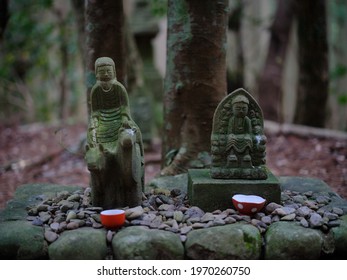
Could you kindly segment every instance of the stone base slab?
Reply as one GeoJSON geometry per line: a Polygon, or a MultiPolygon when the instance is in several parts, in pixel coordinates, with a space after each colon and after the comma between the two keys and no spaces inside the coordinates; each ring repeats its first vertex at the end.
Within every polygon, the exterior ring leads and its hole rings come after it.
{"type": "Polygon", "coordinates": [[[273,202],[280,203],[281,195],[281,190],[279,180],[268,170],[268,178],[265,180],[255,180],[233,179],[212,179],[210,176],[210,169],[190,169],[188,172],[188,194],[191,205],[197,206],[204,210],[210,212],[218,209],[223,210],[233,207],[232,202],[232,196],[236,194],[257,195],[266,199],[267,203],[273,202]]]}

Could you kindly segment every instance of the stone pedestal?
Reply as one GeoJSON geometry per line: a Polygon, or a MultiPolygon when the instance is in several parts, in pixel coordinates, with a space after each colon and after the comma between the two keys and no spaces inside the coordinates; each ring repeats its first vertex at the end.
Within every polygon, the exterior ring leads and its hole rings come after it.
{"type": "Polygon", "coordinates": [[[257,195],[266,199],[266,203],[275,202],[280,204],[281,192],[280,183],[276,177],[268,170],[268,178],[264,180],[214,179],[210,178],[210,169],[190,169],[188,172],[188,194],[191,205],[197,206],[206,211],[213,211],[217,209],[223,210],[233,207],[232,202],[232,196],[236,194],[257,195]]]}

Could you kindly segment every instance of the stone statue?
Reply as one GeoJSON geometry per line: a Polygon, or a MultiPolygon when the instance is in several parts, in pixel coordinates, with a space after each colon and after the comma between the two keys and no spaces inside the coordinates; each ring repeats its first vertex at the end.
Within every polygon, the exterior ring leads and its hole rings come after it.
{"type": "Polygon", "coordinates": [[[110,58],[106,57],[101,57],[96,60],[95,65],[96,83],[91,91],[91,113],[87,135],[86,155],[85,156],[88,168],[91,174],[92,202],[94,206],[100,206],[106,209],[129,206],[130,207],[136,206],[141,204],[142,194],[144,183],[144,154],[141,134],[140,130],[131,117],[130,113],[128,96],[126,90],[122,84],[117,81],[114,61],[110,58]]]}
{"type": "Polygon", "coordinates": [[[211,174],[211,178],[234,179],[267,179],[267,168],[264,166],[266,153],[265,149],[266,141],[266,137],[263,133],[263,117],[261,109],[256,101],[248,92],[243,89],[239,89],[226,96],[220,103],[215,112],[213,122],[213,128],[211,140],[211,153],[212,157],[211,174]]]}

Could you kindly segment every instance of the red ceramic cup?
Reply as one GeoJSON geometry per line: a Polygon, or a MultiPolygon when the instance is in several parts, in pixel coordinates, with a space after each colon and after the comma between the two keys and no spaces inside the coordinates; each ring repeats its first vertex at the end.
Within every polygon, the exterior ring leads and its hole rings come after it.
{"type": "Polygon", "coordinates": [[[263,198],[259,196],[253,195],[249,195],[237,194],[232,197],[232,201],[235,208],[242,214],[251,216],[259,211],[264,207],[266,200],[263,198]]]}
{"type": "Polygon", "coordinates": [[[125,222],[125,211],[123,210],[115,209],[111,209],[109,210],[105,210],[100,213],[101,222],[104,227],[109,229],[113,229],[122,227],[125,222]]]}

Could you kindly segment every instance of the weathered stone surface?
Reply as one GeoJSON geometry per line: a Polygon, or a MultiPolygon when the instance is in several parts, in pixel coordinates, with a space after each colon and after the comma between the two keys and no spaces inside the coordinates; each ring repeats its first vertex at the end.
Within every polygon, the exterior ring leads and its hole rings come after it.
{"type": "Polygon", "coordinates": [[[240,224],[233,224],[205,229],[194,230],[188,233],[185,245],[187,257],[191,259],[211,259],[209,260],[218,259],[259,259],[261,251],[261,237],[258,229],[251,225],[238,223],[240,224]]]}
{"type": "Polygon", "coordinates": [[[184,248],[179,236],[171,232],[161,230],[151,229],[139,226],[134,226],[123,229],[115,235],[112,241],[112,247],[116,259],[141,260],[152,260],[156,259],[158,260],[162,259],[166,260],[173,259],[184,259],[184,248]]]}
{"type": "Polygon", "coordinates": [[[336,227],[335,226],[332,230],[334,235],[335,245],[335,255],[337,258],[346,259],[347,257],[347,215],[345,215],[341,217],[341,221],[340,226],[336,227]]]}
{"type": "Polygon", "coordinates": [[[95,62],[95,72],[96,82],[92,88],[90,94],[90,116],[87,134],[87,140],[85,158],[91,177],[92,197],[93,205],[102,207],[105,209],[110,209],[122,207],[134,207],[141,204],[142,193],[144,185],[144,154],[141,131],[132,118],[130,112],[128,95],[124,86],[116,78],[115,64],[112,58],[108,57],[98,57],[95,62]]]}
{"type": "Polygon", "coordinates": [[[14,195],[14,199],[8,202],[6,208],[0,212],[0,221],[11,220],[24,220],[27,215],[26,207],[38,204],[44,200],[56,196],[60,192],[65,190],[69,192],[72,192],[83,189],[81,187],[71,186],[67,186],[52,184],[43,184],[29,184],[23,185],[18,187],[14,195]]]}
{"type": "Polygon", "coordinates": [[[164,176],[152,179],[148,184],[148,188],[161,189],[173,190],[177,189],[186,194],[187,192],[187,184],[188,180],[187,178],[187,174],[185,173],[186,174],[181,174],[173,176],[164,176]]]}
{"type": "Polygon", "coordinates": [[[271,225],[268,229],[265,235],[265,244],[266,242],[265,255],[265,259],[284,259],[288,260],[293,259],[319,259],[320,257],[323,243],[323,239],[318,230],[306,228],[291,222],[279,222],[271,225]]]}
{"type": "Polygon", "coordinates": [[[106,258],[107,253],[106,234],[106,230],[98,230],[91,228],[82,228],[70,231],[66,231],[53,243],[49,247],[49,258],[55,260],[102,260],[106,258]]]}
{"type": "Polygon", "coordinates": [[[329,186],[323,181],[319,179],[315,178],[300,177],[292,176],[280,176],[282,177],[278,177],[281,185],[281,189],[283,190],[287,190],[296,191],[302,193],[309,192],[307,191],[316,192],[330,192],[331,190],[329,186]]]}
{"type": "Polygon", "coordinates": [[[7,221],[0,224],[0,259],[43,259],[47,259],[47,244],[44,239],[44,233],[43,228],[31,225],[30,222],[24,221],[7,221]]]}
{"type": "Polygon", "coordinates": [[[223,179],[211,179],[209,169],[190,169],[188,172],[188,193],[191,204],[198,206],[205,211],[213,211],[217,209],[223,210],[231,207],[232,203],[232,196],[236,194],[249,194],[258,195],[266,199],[268,203],[273,202],[280,203],[280,197],[281,193],[279,183],[276,177],[269,171],[267,180],[247,180],[235,179],[231,180],[223,179]]]}
{"type": "Polygon", "coordinates": [[[262,111],[257,102],[250,93],[241,88],[227,95],[218,105],[214,113],[211,137],[211,177],[217,179],[234,179],[263,180],[267,178],[268,174],[267,168],[265,167],[266,145],[267,138],[264,134],[264,124],[262,111]]]}

